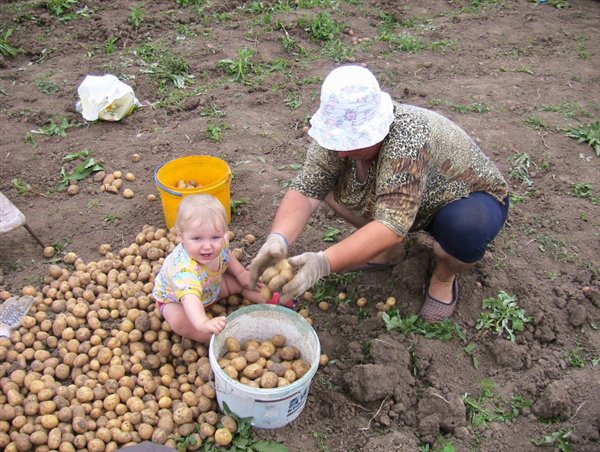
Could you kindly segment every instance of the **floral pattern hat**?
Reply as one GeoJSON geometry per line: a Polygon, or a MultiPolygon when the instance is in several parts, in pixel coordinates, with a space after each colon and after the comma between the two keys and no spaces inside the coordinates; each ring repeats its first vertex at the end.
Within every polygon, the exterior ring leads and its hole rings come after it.
{"type": "Polygon", "coordinates": [[[388,133],[390,125],[394,119],[392,99],[389,94],[381,91],[379,84],[374,75],[366,68],[356,65],[346,65],[334,69],[326,78],[321,88],[320,107],[310,120],[311,127],[308,133],[322,147],[329,150],[342,151],[347,151],[369,147],[383,140],[388,133]]]}

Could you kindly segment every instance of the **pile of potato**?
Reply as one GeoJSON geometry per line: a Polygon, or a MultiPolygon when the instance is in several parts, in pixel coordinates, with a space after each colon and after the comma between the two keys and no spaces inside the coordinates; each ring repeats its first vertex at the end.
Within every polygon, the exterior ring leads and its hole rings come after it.
{"type": "MultiPolygon", "coordinates": [[[[219,413],[209,360],[207,347],[174,334],[156,312],[150,295],[154,279],[166,255],[176,246],[174,232],[150,226],[145,226],[130,246],[113,251],[108,243],[99,247],[101,258],[94,262],[85,262],[74,253],[64,255],[65,266],[50,265],[42,291],[30,285],[23,288],[22,295],[32,295],[35,300],[30,312],[9,338],[0,339],[0,450],[11,451],[114,451],[123,446],[148,440],[176,448],[176,436],[197,435],[200,442],[210,439],[224,441],[235,432],[230,421],[219,413]],[[231,430],[228,437],[223,428],[231,430]],[[201,431],[194,433],[198,424],[201,431]]],[[[211,315],[223,315],[249,302],[230,296],[226,303],[216,305],[211,315]]],[[[3,289],[0,299],[5,300],[14,295],[3,289]]]]}
{"type": "Polygon", "coordinates": [[[298,348],[292,345],[287,345],[287,340],[285,336],[278,334],[267,340],[248,339],[240,343],[239,339],[231,336],[226,338],[224,343],[225,347],[224,355],[218,359],[219,365],[227,375],[243,384],[257,388],[273,388],[286,386],[301,378],[309,371],[311,366],[306,360],[302,359],[301,352],[298,348]]]}
{"type": "Polygon", "coordinates": [[[294,275],[293,267],[292,266],[287,259],[281,259],[276,265],[268,267],[259,277],[259,281],[265,285],[260,290],[263,297],[266,301],[270,300],[275,292],[280,292],[283,286],[293,279],[294,275]]]}
{"type": "Polygon", "coordinates": [[[179,179],[176,184],[176,188],[181,189],[188,189],[201,188],[202,186],[203,185],[197,183],[197,181],[193,180],[191,180],[187,181],[183,179],[179,179]]]}

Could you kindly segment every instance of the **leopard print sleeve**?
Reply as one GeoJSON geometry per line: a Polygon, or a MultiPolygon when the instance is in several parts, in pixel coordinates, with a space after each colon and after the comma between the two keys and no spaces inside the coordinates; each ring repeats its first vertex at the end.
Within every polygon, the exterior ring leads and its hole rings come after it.
{"type": "Polygon", "coordinates": [[[422,194],[427,180],[429,156],[427,142],[430,132],[429,124],[425,117],[397,110],[395,120],[392,125],[379,157],[377,170],[376,199],[374,219],[382,223],[399,235],[406,236],[413,224],[421,203],[422,194]]]}
{"type": "Polygon", "coordinates": [[[317,144],[313,142],[308,149],[303,166],[290,185],[290,189],[297,191],[311,198],[324,200],[328,193],[333,190],[340,175],[342,160],[333,152],[327,150],[321,147],[317,144]]]}

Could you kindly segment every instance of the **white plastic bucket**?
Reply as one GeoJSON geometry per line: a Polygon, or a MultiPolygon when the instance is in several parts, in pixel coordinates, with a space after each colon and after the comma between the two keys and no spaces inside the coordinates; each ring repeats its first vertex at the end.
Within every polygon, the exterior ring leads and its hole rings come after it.
{"type": "Polygon", "coordinates": [[[225,403],[234,414],[241,418],[252,417],[251,423],[254,427],[267,429],[283,427],[298,417],[304,408],[308,396],[310,384],[319,366],[320,346],[318,336],[312,327],[302,316],[287,308],[276,305],[259,304],[240,308],[227,317],[227,326],[221,333],[211,338],[209,350],[209,360],[215,376],[216,395],[219,406],[222,411],[225,403]],[[225,352],[225,341],[227,337],[235,337],[242,342],[247,339],[266,340],[277,334],[283,334],[287,339],[287,344],[293,345],[299,348],[302,354],[302,358],[311,364],[310,370],[301,378],[287,386],[271,389],[251,387],[243,384],[227,375],[219,366],[218,360],[225,352]]]}

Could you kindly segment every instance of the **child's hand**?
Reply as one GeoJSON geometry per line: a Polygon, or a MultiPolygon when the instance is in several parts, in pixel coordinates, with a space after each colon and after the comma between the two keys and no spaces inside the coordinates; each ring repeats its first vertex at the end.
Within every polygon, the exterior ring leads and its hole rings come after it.
{"type": "Polygon", "coordinates": [[[208,320],[202,324],[202,330],[210,333],[217,334],[221,332],[225,327],[227,322],[225,316],[219,316],[221,317],[216,317],[208,320]]]}

